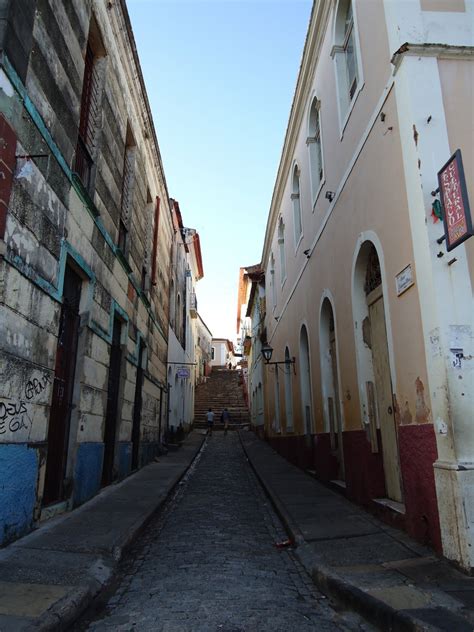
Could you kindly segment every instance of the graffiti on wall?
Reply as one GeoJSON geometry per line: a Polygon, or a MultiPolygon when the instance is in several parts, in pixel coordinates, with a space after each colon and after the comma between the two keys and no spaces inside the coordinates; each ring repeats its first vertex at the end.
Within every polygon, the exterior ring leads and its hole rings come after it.
{"type": "Polygon", "coordinates": [[[34,378],[26,383],[25,388],[25,396],[27,400],[33,399],[36,395],[40,395],[47,387],[52,382],[50,374],[44,373],[41,379],[34,378]]]}
{"type": "Polygon", "coordinates": [[[10,435],[12,440],[16,441],[21,440],[29,440],[32,428],[32,416],[31,405],[37,403],[37,398],[52,384],[52,376],[48,373],[44,373],[40,378],[36,377],[32,377],[21,384],[21,388],[17,398],[13,398],[6,400],[0,400],[0,439],[6,439],[5,435],[10,435]]]}
{"type": "Polygon", "coordinates": [[[8,431],[12,433],[15,433],[23,429],[29,429],[31,423],[25,403],[21,400],[18,402],[12,402],[8,403],[4,402],[0,402],[0,435],[4,434],[8,431]]]}

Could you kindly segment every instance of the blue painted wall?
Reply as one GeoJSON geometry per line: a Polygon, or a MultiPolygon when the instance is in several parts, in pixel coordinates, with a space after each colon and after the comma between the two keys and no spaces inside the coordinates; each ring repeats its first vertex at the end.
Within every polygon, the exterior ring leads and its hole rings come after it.
{"type": "Polygon", "coordinates": [[[119,445],[119,470],[118,474],[120,479],[122,479],[129,475],[131,468],[132,446],[131,442],[120,442],[119,445]]]}
{"type": "Polygon", "coordinates": [[[78,447],[74,481],[74,506],[80,505],[91,498],[99,491],[101,484],[102,471],[104,447],[104,443],[80,443],[78,447]]]}
{"type": "Polygon", "coordinates": [[[25,444],[0,444],[0,545],[3,545],[23,535],[32,528],[34,507],[36,499],[36,489],[38,473],[38,455],[36,450],[25,444]]]}

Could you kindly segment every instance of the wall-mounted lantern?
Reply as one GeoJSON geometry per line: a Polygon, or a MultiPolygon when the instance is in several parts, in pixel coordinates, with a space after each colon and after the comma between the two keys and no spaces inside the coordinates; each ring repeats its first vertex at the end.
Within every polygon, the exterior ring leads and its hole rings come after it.
{"type": "Polygon", "coordinates": [[[291,358],[287,358],[286,360],[282,361],[275,361],[271,362],[272,355],[273,349],[268,343],[262,344],[261,352],[266,364],[277,365],[283,364],[287,366],[293,365],[295,376],[296,374],[296,366],[295,368],[296,361],[295,357],[291,358]]]}

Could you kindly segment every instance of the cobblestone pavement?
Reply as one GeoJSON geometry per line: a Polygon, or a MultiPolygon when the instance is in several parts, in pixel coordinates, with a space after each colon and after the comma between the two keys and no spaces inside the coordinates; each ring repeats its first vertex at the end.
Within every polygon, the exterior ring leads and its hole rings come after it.
{"type": "Polygon", "coordinates": [[[75,630],[128,630],[171,632],[296,632],[336,630],[372,630],[355,616],[337,612],[312,583],[289,549],[277,549],[274,542],[287,539],[285,533],[247,462],[236,433],[225,436],[215,433],[207,441],[202,452],[164,511],[154,519],[125,560],[119,578],[101,606],[86,614],[75,630]]]}

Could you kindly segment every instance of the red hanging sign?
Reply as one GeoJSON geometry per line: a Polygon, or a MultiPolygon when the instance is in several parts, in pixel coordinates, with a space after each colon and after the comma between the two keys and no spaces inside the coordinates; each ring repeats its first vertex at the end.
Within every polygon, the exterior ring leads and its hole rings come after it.
{"type": "Polygon", "coordinates": [[[472,223],[462,160],[461,151],[458,149],[445,164],[438,173],[438,179],[440,195],[443,211],[443,220],[444,224],[447,250],[450,251],[474,234],[472,223]]]}

